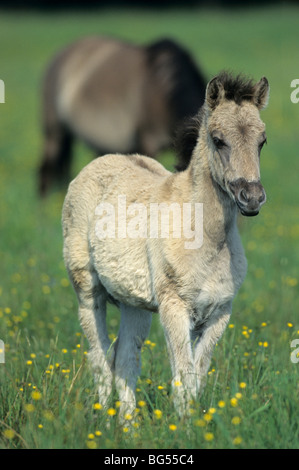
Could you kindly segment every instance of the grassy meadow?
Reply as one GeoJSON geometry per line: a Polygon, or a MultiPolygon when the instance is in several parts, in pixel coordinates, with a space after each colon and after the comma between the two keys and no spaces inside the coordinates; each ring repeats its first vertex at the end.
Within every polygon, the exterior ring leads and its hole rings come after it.
{"type": "MultiPolygon", "coordinates": [[[[5,83],[5,104],[0,104],[0,338],[5,344],[5,364],[0,364],[0,448],[139,449],[299,448],[299,365],[290,361],[290,341],[299,337],[299,231],[298,138],[299,106],[290,101],[290,82],[298,76],[298,8],[294,6],[233,11],[191,9],[151,11],[141,10],[104,10],[75,13],[0,13],[0,77],[5,83]],[[257,218],[240,218],[240,229],[249,264],[247,278],[234,302],[231,322],[215,350],[205,391],[200,400],[190,405],[190,417],[180,420],[173,409],[170,386],[171,377],[165,342],[158,317],[154,317],[150,335],[143,349],[143,368],[137,387],[138,419],[125,429],[117,423],[118,397],[114,396],[106,409],[99,404],[86,356],[88,345],[78,322],[76,297],[68,280],[62,257],[61,211],[66,188],[55,188],[43,202],[37,196],[36,170],[40,160],[42,142],[40,126],[40,87],[42,74],[49,60],[58,49],[77,38],[88,34],[110,34],[143,44],[162,36],[173,37],[188,47],[209,79],[223,68],[248,74],[257,80],[265,74],[271,85],[270,104],[261,115],[267,126],[268,144],[263,150],[261,160],[262,180],[269,198],[257,218]]],[[[78,143],[73,168],[73,176],[91,159],[93,153],[78,143]]],[[[116,335],[119,319],[117,309],[110,307],[108,321],[112,339],[116,335]]],[[[172,168],[174,157],[169,151],[159,157],[166,166],[172,168]]]]}

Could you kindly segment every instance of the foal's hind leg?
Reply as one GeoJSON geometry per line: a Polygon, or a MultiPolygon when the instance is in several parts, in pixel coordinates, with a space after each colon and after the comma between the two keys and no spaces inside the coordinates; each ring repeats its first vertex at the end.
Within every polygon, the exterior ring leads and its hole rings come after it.
{"type": "Polygon", "coordinates": [[[104,405],[112,390],[113,374],[114,350],[109,339],[106,324],[106,310],[107,292],[100,283],[97,273],[86,269],[82,269],[71,274],[78,297],[79,303],[79,319],[90,346],[89,357],[93,369],[95,380],[98,386],[99,396],[99,402],[104,405]]]}
{"type": "Polygon", "coordinates": [[[132,414],[136,408],[135,395],[135,391],[137,378],[140,373],[141,365],[141,348],[145,339],[149,335],[152,317],[151,313],[137,308],[121,304],[121,318],[119,334],[116,346],[115,369],[115,382],[121,403],[120,410],[120,414],[123,419],[126,413],[132,414]]]}

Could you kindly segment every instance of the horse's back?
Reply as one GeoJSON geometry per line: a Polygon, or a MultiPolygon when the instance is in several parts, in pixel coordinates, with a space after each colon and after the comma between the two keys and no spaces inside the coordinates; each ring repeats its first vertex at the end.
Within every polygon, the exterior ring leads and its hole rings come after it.
{"type": "Polygon", "coordinates": [[[55,58],[49,69],[48,76],[50,80],[46,78],[46,87],[51,88],[51,81],[54,77],[56,81],[56,88],[53,92],[57,115],[59,119],[69,127],[73,133],[89,143],[92,147],[127,152],[134,147],[134,142],[136,126],[140,118],[145,68],[145,59],[143,50],[139,47],[113,39],[100,37],[91,37],[82,39],[71,45],[55,58]]]}

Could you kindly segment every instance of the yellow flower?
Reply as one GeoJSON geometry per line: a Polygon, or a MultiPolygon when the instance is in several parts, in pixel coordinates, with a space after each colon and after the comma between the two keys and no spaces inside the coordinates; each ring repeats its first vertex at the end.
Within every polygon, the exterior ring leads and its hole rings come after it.
{"type": "Polygon", "coordinates": [[[62,278],[61,281],[61,285],[64,287],[68,287],[69,285],[70,284],[68,279],[66,278],[62,278]]]}
{"type": "Polygon", "coordinates": [[[33,391],[31,395],[33,400],[38,401],[42,398],[42,394],[38,391],[33,391]]]}
{"type": "Polygon", "coordinates": [[[208,432],[204,434],[204,439],[207,441],[212,441],[214,438],[214,434],[210,432],[208,432]]]}
{"type": "Polygon", "coordinates": [[[128,427],[124,427],[123,430],[124,434],[125,433],[129,432],[129,428],[128,427]]]}
{"type": "Polygon", "coordinates": [[[261,325],[263,327],[267,326],[267,323],[266,322],[262,322],[261,325]]]}
{"type": "Polygon", "coordinates": [[[231,424],[238,425],[241,423],[241,418],[238,416],[234,416],[231,421],[233,423],[231,424]]]}
{"type": "Polygon", "coordinates": [[[216,413],[216,408],[209,408],[208,413],[212,414],[216,413]]]}
{"type": "Polygon", "coordinates": [[[43,425],[42,424],[38,424],[38,427],[39,429],[43,429],[43,425]]]}
{"type": "Polygon", "coordinates": [[[194,424],[199,427],[203,427],[207,424],[206,423],[203,419],[200,419],[196,420],[194,424]]]}
{"type": "Polygon", "coordinates": [[[86,442],[86,446],[90,449],[96,449],[97,447],[97,445],[95,441],[94,440],[90,440],[86,442]]]}
{"type": "Polygon", "coordinates": [[[69,351],[67,349],[63,348],[62,351],[63,354],[65,354],[69,351]]]}
{"type": "Polygon", "coordinates": [[[95,435],[93,433],[89,433],[91,434],[88,434],[88,439],[94,439],[95,435]]]}
{"type": "Polygon", "coordinates": [[[96,430],[95,433],[96,436],[101,436],[102,434],[102,432],[98,430],[96,430]]]}
{"type": "Polygon", "coordinates": [[[263,346],[264,348],[268,347],[268,343],[266,340],[264,343],[263,341],[263,346]]]}
{"type": "Polygon", "coordinates": [[[238,392],[235,394],[235,398],[239,399],[238,400],[242,398],[242,393],[238,392]]]}
{"type": "Polygon", "coordinates": [[[47,295],[48,294],[50,294],[51,290],[49,286],[47,285],[43,285],[42,288],[42,292],[47,295]]]}
{"type": "Polygon", "coordinates": [[[177,430],[177,426],[175,424],[171,424],[170,423],[169,428],[171,431],[176,431],[177,430]]]}
{"type": "Polygon", "coordinates": [[[246,383],[245,382],[241,382],[239,385],[240,388],[245,389],[246,387],[246,383]]]}
{"type": "Polygon", "coordinates": [[[47,410],[43,412],[43,414],[46,420],[47,419],[48,421],[52,421],[54,420],[54,416],[52,412],[53,411],[47,410]]]}
{"type": "Polygon", "coordinates": [[[95,403],[93,406],[94,409],[97,410],[101,410],[102,409],[102,405],[99,403],[95,403]]]}
{"type": "Polygon", "coordinates": [[[164,388],[164,387],[160,385],[157,387],[159,390],[163,390],[164,388]]]}
{"type": "Polygon", "coordinates": [[[125,415],[125,419],[129,421],[132,420],[133,416],[129,413],[126,413],[125,415]]]}
{"type": "Polygon", "coordinates": [[[204,414],[203,418],[206,422],[210,422],[212,419],[212,414],[211,414],[208,412],[204,414]]]}
{"type": "Polygon", "coordinates": [[[287,277],[286,281],[287,285],[291,286],[292,287],[296,286],[298,284],[298,280],[295,278],[287,277]]]}
{"type": "Polygon", "coordinates": [[[32,365],[32,361],[31,360],[27,360],[26,364],[28,365],[32,365]]]}
{"type": "Polygon", "coordinates": [[[26,404],[25,406],[25,410],[30,413],[31,411],[32,413],[35,409],[35,408],[33,404],[26,404]]]}
{"type": "Polygon", "coordinates": [[[146,406],[146,402],[142,400],[138,401],[138,406],[141,407],[141,408],[146,406]]]}
{"type": "Polygon", "coordinates": [[[236,407],[238,403],[238,402],[237,398],[231,398],[230,402],[231,406],[236,407]]]}
{"type": "Polygon", "coordinates": [[[239,436],[237,436],[237,437],[233,439],[233,443],[234,445],[238,445],[242,443],[242,438],[239,436]]]}
{"type": "Polygon", "coordinates": [[[293,326],[293,324],[289,322],[288,321],[287,326],[290,328],[294,327],[293,326]]]}
{"type": "Polygon", "coordinates": [[[157,419],[161,419],[162,415],[162,411],[158,409],[155,409],[154,412],[154,414],[157,419]]]}
{"type": "Polygon", "coordinates": [[[224,408],[225,406],[225,401],[221,400],[218,402],[218,406],[221,408],[224,408]]]}
{"type": "Polygon", "coordinates": [[[15,435],[15,432],[11,429],[6,429],[3,433],[6,438],[9,439],[13,439],[15,435]]]}
{"type": "Polygon", "coordinates": [[[230,324],[229,323],[228,328],[232,329],[236,326],[234,324],[230,324]]]}
{"type": "Polygon", "coordinates": [[[114,416],[116,414],[116,410],[114,408],[110,408],[107,410],[107,414],[110,416],[114,416]]]}
{"type": "Polygon", "coordinates": [[[175,381],[174,384],[177,388],[178,387],[182,386],[182,382],[180,381],[175,381]]]}

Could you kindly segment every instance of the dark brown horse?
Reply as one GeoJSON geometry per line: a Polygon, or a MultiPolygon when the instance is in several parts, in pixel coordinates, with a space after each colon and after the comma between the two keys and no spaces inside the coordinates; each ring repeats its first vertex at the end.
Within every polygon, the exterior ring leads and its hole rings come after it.
{"type": "Polygon", "coordinates": [[[107,153],[139,153],[154,157],[163,149],[170,147],[176,129],[185,117],[195,114],[203,102],[206,82],[188,52],[172,40],[164,39],[146,46],[137,46],[114,39],[101,37],[89,37],[76,42],[60,52],[51,63],[46,73],[43,92],[43,120],[44,142],[43,157],[39,172],[39,186],[40,194],[45,195],[53,179],[64,178],[68,179],[72,153],[72,143],[75,136],[86,143],[99,155],[107,153]]]}

